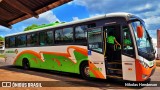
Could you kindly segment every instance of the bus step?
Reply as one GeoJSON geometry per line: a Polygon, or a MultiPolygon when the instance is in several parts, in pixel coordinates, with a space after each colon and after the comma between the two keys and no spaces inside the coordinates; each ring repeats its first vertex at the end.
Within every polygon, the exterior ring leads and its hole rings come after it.
{"type": "Polygon", "coordinates": [[[120,62],[109,62],[106,64],[123,64],[120,62]]]}
{"type": "Polygon", "coordinates": [[[122,71],[122,69],[112,68],[108,68],[109,70],[113,70],[122,71]]]}
{"type": "Polygon", "coordinates": [[[107,64],[107,68],[111,68],[118,69],[122,69],[122,65],[120,64],[107,64]]]}
{"type": "Polygon", "coordinates": [[[124,77],[113,75],[107,75],[107,77],[113,78],[117,78],[122,79],[124,77]]]}
{"type": "Polygon", "coordinates": [[[114,69],[115,70],[111,69],[108,69],[107,72],[108,75],[113,75],[122,76],[123,72],[122,74],[122,70],[118,70],[114,69]]]}

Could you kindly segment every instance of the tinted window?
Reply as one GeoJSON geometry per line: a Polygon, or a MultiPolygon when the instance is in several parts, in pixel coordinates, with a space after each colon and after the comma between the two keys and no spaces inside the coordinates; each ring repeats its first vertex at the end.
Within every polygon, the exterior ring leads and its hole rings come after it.
{"type": "Polygon", "coordinates": [[[96,23],[90,23],[92,24],[88,24],[87,27],[90,28],[96,27],[96,23]]]}
{"type": "Polygon", "coordinates": [[[132,40],[131,39],[131,35],[129,29],[129,27],[128,26],[124,26],[122,27],[123,33],[123,53],[127,55],[132,56],[134,55],[133,44],[132,40]]]}
{"type": "Polygon", "coordinates": [[[62,41],[63,40],[63,36],[62,29],[58,30],[56,30],[55,33],[55,41],[62,41]]]}
{"type": "Polygon", "coordinates": [[[39,42],[41,46],[47,45],[51,45],[53,42],[53,32],[51,31],[47,31],[49,32],[41,32],[39,33],[40,37],[40,38],[39,42]]]}
{"type": "Polygon", "coordinates": [[[71,28],[64,28],[63,31],[63,40],[68,41],[72,41],[73,39],[73,29],[71,28]]]}
{"type": "Polygon", "coordinates": [[[17,45],[18,47],[22,47],[26,46],[26,35],[21,35],[17,37],[17,45]]]}
{"type": "Polygon", "coordinates": [[[38,45],[38,34],[36,33],[31,34],[27,35],[27,46],[34,46],[38,45]]]}
{"type": "Polygon", "coordinates": [[[53,32],[52,31],[48,31],[46,34],[46,41],[47,45],[51,45],[53,42],[53,32]]]}
{"type": "Polygon", "coordinates": [[[63,28],[65,29],[60,29],[55,31],[55,43],[65,43],[63,44],[68,43],[73,41],[73,28],[63,28]]]}
{"type": "Polygon", "coordinates": [[[87,35],[87,25],[82,25],[84,26],[77,26],[75,29],[75,38],[76,42],[82,41],[86,41],[87,35]]]}
{"type": "Polygon", "coordinates": [[[9,46],[9,38],[5,38],[5,47],[8,48],[9,46]]]}
{"type": "Polygon", "coordinates": [[[92,29],[88,31],[88,37],[89,49],[92,50],[99,52],[103,53],[102,52],[103,49],[102,44],[102,33],[101,28],[94,28],[96,29],[92,29]]]}
{"type": "Polygon", "coordinates": [[[46,33],[45,32],[41,32],[39,33],[40,37],[39,36],[40,41],[39,39],[40,46],[42,46],[46,45],[46,39],[45,41],[46,37],[46,33]]]}
{"type": "Polygon", "coordinates": [[[10,40],[9,44],[10,42],[9,47],[15,47],[15,37],[10,37],[10,38],[9,42],[10,40]]]}

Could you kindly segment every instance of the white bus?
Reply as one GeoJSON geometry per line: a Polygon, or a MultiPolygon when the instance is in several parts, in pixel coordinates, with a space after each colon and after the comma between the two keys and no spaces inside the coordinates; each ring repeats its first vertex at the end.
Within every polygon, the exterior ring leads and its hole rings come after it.
{"type": "Polygon", "coordinates": [[[74,21],[66,23],[61,24],[56,26],[52,26],[39,28],[35,30],[18,33],[5,36],[5,56],[6,62],[17,66],[21,66],[25,69],[34,68],[53,70],[74,73],[81,74],[85,78],[89,78],[89,77],[105,79],[110,78],[115,78],[124,80],[135,81],[144,81],[148,79],[152,75],[154,71],[156,66],[155,59],[155,51],[152,44],[150,36],[145,27],[143,20],[131,14],[127,13],[112,13],[82,20],[74,21]],[[120,43],[120,46],[114,45],[114,50],[112,55],[106,53],[110,51],[107,47],[107,39],[110,32],[114,32],[115,39],[120,43]],[[125,39],[129,40],[129,44],[125,44],[125,39]],[[108,59],[113,56],[111,60],[108,59]]]}

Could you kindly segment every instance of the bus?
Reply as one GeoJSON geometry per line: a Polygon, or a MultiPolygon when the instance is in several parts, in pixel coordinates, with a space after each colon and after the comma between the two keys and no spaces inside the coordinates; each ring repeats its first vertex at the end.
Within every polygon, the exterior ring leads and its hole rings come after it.
{"type": "Polygon", "coordinates": [[[5,57],[6,63],[17,66],[22,66],[24,69],[35,68],[51,70],[65,72],[80,74],[84,78],[98,78],[102,79],[115,78],[123,80],[134,81],[146,81],[154,72],[156,67],[155,58],[155,51],[152,43],[152,39],[146,29],[144,21],[138,17],[132,14],[128,13],[112,13],[108,14],[97,16],[90,18],[65,23],[54,26],[42,27],[34,30],[22,32],[14,34],[8,35],[5,38],[5,57]],[[120,43],[120,46],[114,45],[114,50],[112,55],[108,54],[109,50],[106,45],[108,45],[107,40],[110,32],[114,32],[115,39],[120,43]],[[125,41],[126,37],[130,42],[126,46],[125,41]],[[107,59],[113,56],[112,61],[107,59]]]}

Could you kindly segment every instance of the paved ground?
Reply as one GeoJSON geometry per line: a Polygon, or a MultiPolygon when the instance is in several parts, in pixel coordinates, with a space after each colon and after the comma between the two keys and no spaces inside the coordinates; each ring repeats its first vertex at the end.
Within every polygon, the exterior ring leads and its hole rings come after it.
{"type": "MultiPolygon", "coordinates": [[[[23,81],[37,81],[42,83],[42,87],[43,85],[47,85],[49,87],[35,88],[0,88],[2,90],[6,90],[4,89],[11,90],[9,89],[16,90],[14,89],[23,90],[30,90],[32,89],[37,90],[41,89],[39,90],[67,90],[71,89],[82,90],[93,90],[118,89],[143,89],[148,90],[152,89],[156,90],[160,89],[160,87],[125,87],[123,81],[119,81],[115,79],[106,80],[94,79],[90,80],[86,80],[82,79],[80,75],[74,74],[63,73],[50,71],[44,70],[35,69],[27,70],[28,71],[21,69],[23,68],[17,67],[16,67],[8,65],[5,64],[3,59],[0,59],[0,81],[23,81]],[[47,81],[49,82],[44,82],[47,81]],[[51,86],[53,87],[50,87],[51,86]]],[[[152,77],[151,75],[150,81],[160,81],[160,67],[158,67],[153,75],[152,77]]]]}

